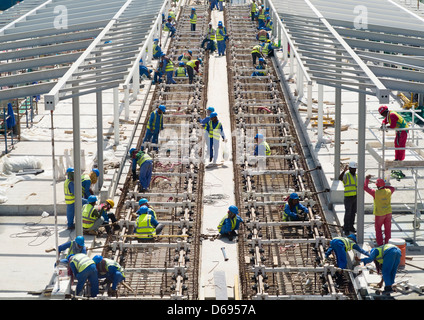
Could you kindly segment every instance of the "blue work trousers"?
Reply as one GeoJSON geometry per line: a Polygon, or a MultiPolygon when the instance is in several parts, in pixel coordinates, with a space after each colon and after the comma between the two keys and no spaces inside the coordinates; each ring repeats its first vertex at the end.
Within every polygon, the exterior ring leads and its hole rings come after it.
{"type": "Polygon", "coordinates": [[[225,53],[225,46],[226,48],[225,41],[223,40],[221,41],[217,41],[218,50],[218,54],[221,55],[221,54],[224,55],[225,53]]]}
{"type": "Polygon", "coordinates": [[[400,263],[401,254],[401,250],[397,247],[393,247],[393,248],[388,249],[384,252],[382,268],[382,276],[385,283],[385,286],[390,286],[394,284],[397,271],[398,267],[400,263]]]}
{"type": "MultiPolygon", "coordinates": [[[[75,208],[75,203],[71,203],[73,204],[68,204],[66,205],[67,211],[66,210],[67,220],[67,227],[69,228],[73,226],[74,226],[75,208]]],[[[82,205],[84,205],[88,203],[87,199],[82,198],[82,205]]]]}
{"type": "Polygon", "coordinates": [[[92,264],[76,275],[76,278],[78,282],[77,284],[76,291],[76,295],[81,295],[83,287],[88,278],[88,280],[90,284],[91,289],[90,293],[91,297],[96,297],[99,292],[99,288],[98,277],[96,266],[95,264],[92,264]]]}
{"type": "MultiPolygon", "coordinates": [[[[155,131],[152,131],[148,129],[146,129],[146,132],[145,137],[143,143],[146,142],[150,142],[156,144],[158,143],[158,140],[159,130],[155,131]]],[[[144,150],[144,146],[141,146],[140,150],[144,150]]],[[[159,148],[155,147],[152,149],[156,150],[159,148]]]]}
{"type": "Polygon", "coordinates": [[[140,184],[143,189],[148,189],[150,185],[152,175],[153,167],[153,161],[151,160],[146,160],[140,167],[139,178],[140,184]]]}
{"type": "Polygon", "coordinates": [[[173,75],[174,71],[167,71],[166,74],[167,75],[167,79],[166,83],[169,84],[174,84],[176,83],[174,79],[173,80],[173,75]]]}

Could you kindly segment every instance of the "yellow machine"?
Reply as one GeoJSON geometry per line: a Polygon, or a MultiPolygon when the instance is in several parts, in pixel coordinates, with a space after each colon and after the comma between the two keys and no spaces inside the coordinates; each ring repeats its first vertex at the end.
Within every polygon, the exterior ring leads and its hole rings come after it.
{"type": "Polygon", "coordinates": [[[413,102],[413,93],[411,93],[411,99],[408,99],[403,93],[399,93],[397,96],[404,102],[403,108],[406,109],[412,109],[410,108],[414,107],[414,109],[418,107],[418,102],[413,102]]]}

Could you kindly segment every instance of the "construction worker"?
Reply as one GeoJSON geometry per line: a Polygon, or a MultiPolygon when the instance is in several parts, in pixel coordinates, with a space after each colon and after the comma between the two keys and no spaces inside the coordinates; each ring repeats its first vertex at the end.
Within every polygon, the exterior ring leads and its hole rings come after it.
{"type": "Polygon", "coordinates": [[[153,161],[152,157],[148,154],[142,151],[141,151],[137,153],[136,158],[136,162],[139,166],[139,173],[140,191],[144,192],[148,190],[149,189],[152,175],[153,167],[153,161]]]}
{"type": "Polygon", "coordinates": [[[143,240],[145,241],[152,240],[155,236],[160,234],[164,226],[157,221],[153,216],[154,215],[149,214],[147,206],[143,205],[138,210],[136,213],[140,215],[137,217],[134,231],[137,236],[139,240],[143,240]]]}
{"type": "Polygon", "coordinates": [[[264,138],[263,134],[259,133],[255,136],[256,147],[255,145],[254,155],[257,156],[267,156],[271,155],[271,150],[269,145],[265,140],[264,142],[264,138]]]}
{"type": "Polygon", "coordinates": [[[211,11],[215,9],[215,8],[218,9],[218,5],[217,0],[210,0],[210,9],[211,11]]]}
{"type": "Polygon", "coordinates": [[[174,79],[173,78],[174,68],[174,64],[172,60],[168,57],[167,56],[163,56],[163,68],[162,72],[165,73],[166,73],[166,83],[169,84],[174,84],[176,83],[174,79]]]}
{"type": "Polygon", "coordinates": [[[212,112],[210,115],[210,120],[207,124],[205,128],[206,132],[208,132],[209,136],[209,143],[207,144],[208,148],[209,161],[211,162],[213,161],[212,165],[216,165],[217,160],[218,156],[219,144],[220,136],[225,143],[227,140],[223,129],[222,124],[217,117],[218,116],[216,112],[212,112]]]}
{"type": "Polygon", "coordinates": [[[117,220],[116,215],[110,212],[109,212],[114,206],[114,201],[111,199],[107,199],[105,202],[100,204],[97,208],[98,211],[103,218],[104,222],[102,226],[103,226],[108,234],[110,234],[112,229],[110,225],[109,224],[109,220],[110,220],[113,226],[113,230],[119,230],[120,226],[116,224],[117,220]]]}
{"type": "Polygon", "coordinates": [[[89,202],[82,207],[82,216],[83,232],[87,234],[93,235],[97,235],[97,231],[100,226],[105,222],[103,218],[97,209],[96,205],[97,199],[96,195],[92,195],[86,200],[89,202]]]}
{"type": "Polygon", "coordinates": [[[160,46],[159,45],[159,39],[155,38],[153,41],[153,59],[159,59],[162,55],[162,51],[160,46]]]}
{"type": "Polygon", "coordinates": [[[78,236],[73,240],[71,240],[66,242],[61,245],[58,246],[58,252],[59,254],[67,249],[68,249],[67,256],[66,254],[66,259],[68,259],[70,255],[80,253],[86,254],[87,253],[87,249],[85,245],[85,240],[83,236],[78,236]]]}
{"type": "Polygon", "coordinates": [[[178,57],[178,61],[182,61],[185,64],[193,58],[193,54],[191,50],[187,50],[187,52],[185,52],[178,57]]]}
{"type": "MultiPolygon", "coordinates": [[[[384,127],[392,129],[405,129],[409,127],[407,123],[403,117],[394,111],[390,111],[387,106],[380,106],[378,110],[379,112],[384,118],[382,122],[382,128],[384,127]]],[[[407,140],[408,134],[408,130],[400,130],[396,132],[394,143],[395,148],[405,148],[407,140]]],[[[405,149],[401,150],[395,150],[395,157],[394,161],[403,161],[405,158],[405,149]]],[[[401,170],[392,171],[393,176],[399,180],[405,176],[401,170]]]]}
{"type": "Polygon", "coordinates": [[[171,22],[174,22],[176,18],[175,12],[174,12],[172,8],[170,10],[169,8],[168,14],[168,18],[172,19],[171,20],[171,22]]]}
{"type": "Polygon", "coordinates": [[[355,161],[351,161],[347,167],[346,165],[339,177],[339,180],[343,182],[344,186],[344,208],[345,206],[344,224],[343,229],[346,236],[351,232],[356,232],[354,226],[357,209],[357,173],[356,175],[357,165],[355,161]]]}
{"type": "Polygon", "coordinates": [[[176,29],[172,21],[172,18],[168,17],[167,21],[163,27],[163,31],[168,31],[170,32],[170,36],[172,39],[175,35],[176,29]]]}
{"type": "Polygon", "coordinates": [[[371,175],[367,175],[365,179],[364,186],[364,190],[374,198],[374,204],[373,213],[375,217],[375,225],[376,241],[378,246],[388,243],[391,237],[391,221],[392,217],[391,198],[395,188],[390,186],[386,186],[384,179],[377,179],[376,184],[377,190],[372,189],[368,186],[370,179],[371,175]],[[382,227],[384,224],[384,240],[383,242],[382,227]]]}
{"type": "Polygon", "coordinates": [[[141,198],[139,201],[139,205],[141,209],[142,206],[147,206],[148,208],[148,214],[151,214],[157,221],[157,216],[155,211],[151,205],[149,205],[148,201],[149,200],[145,198],[141,198]]]}
{"type": "Polygon", "coordinates": [[[204,119],[200,119],[200,121],[199,121],[203,128],[205,129],[207,124],[210,120],[210,115],[216,110],[213,107],[209,106],[206,110],[206,117],[204,119]]]}
{"type": "Polygon", "coordinates": [[[211,53],[215,51],[216,50],[215,43],[216,33],[216,29],[213,28],[213,25],[211,21],[208,26],[208,32],[205,38],[202,42],[201,47],[202,49],[209,50],[211,53]],[[205,43],[207,43],[205,49],[205,43]]]}
{"type": "Polygon", "coordinates": [[[258,44],[252,48],[251,54],[253,63],[253,66],[256,66],[256,59],[259,58],[263,58],[262,51],[262,46],[258,44]]]}
{"type": "Polygon", "coordinates": [[[268,31],[272,31],[273,27],[273,22],[271,21],[271,17],[269,16],[267,16],[265,20],[265,23],[264,30],[268,31]]]}
{"type": "Polygon", "coordinates": [[[191,31],[195,31],[196,29],[197,18],[196,9],[194,8],[191,9],[190,19],[191,31]]]}
{"type": "Polygon", "coordinates": [[[161,83],[162,82],[162,78],[161,80],[163,74],[162,69],[163,71],[163,62],[162,57],[166,55],[163,52],[160,60],[155,71],[154,70],[154,75],[152,83],[153,85],[157,83],[161,83]]]}
{"type": "Polygon", "coordinates": [[[261,58],[257,59],[259,60],[259,64],[254,68],[257,70],[259,71],[255,71],[251,74],[252,78],[254,76],[266,76],[267,74],[266,63],[265,59],[261,57],[261,58]]]}
{"type": "Polygon", "coordinates": [[[97,168],[93,168],[89,174],[84,173],[81,177],[82,190],[82,194],[83,198],[88,199],[89,196],[94,194],[93,190],[92,190],[91,186],[96,184],[97,183],[97,179],[100,174],[99,170],[97,168]]]}
{"type": "MultiPolygon", "coordinates": [[[[71,168],[68,168],[66,172],[67,174],[67,178],[64,183],[64,191],[66,207],[67,225],[67,230],[71,230],[75,229],[74,219],[75,215],[75,204],[74,181],[74,168],[70,167],[71,168]]],[[[87,199],[83,198],[82,199],[82,203],[83,205],[87,203],[87,199]]]]}
{"type": "MultiPolygon", "coordinates": [[[[145,137],[143,143],[143,144],[140,148],[142,152],[144,149],[144,143],[146,142],[150,142],[154,144],[158,144],[158,137],[161,130],[163,130],[163,115],[166,111],[166,106],[164,105],[159,105],[159,107],[154,111],[150,114],[149,123],[148,121],[145,137]]],[[[153,150],[158,150],[158,148],[154,146],[153,150]]]]}
{"type": "Polygon", "coordinates": [[[259,7],[258,18],[258,29],[263,28],[261,27],[265,27],[265,14],[264,7],[262,4],[260,8],[259,7]]]}
{"type": "Polygon", "coordinates": [[[295,221],[304,220],[309,212],[308,208],[303,205],[299,202],[299,197],[297,193],[291,193],[287,202],[285,205],[283,213],[283,221],[295,221]]]}
{"type": "Polygon", "coordinates": [[[101,279],[105,278],[107,282],[112,283],[112,286],[109,288],[108,293],[109,296],[115,296],[116,294],[117,287],[119,283],[125,280],[125,276],[123,268],[121,267],[119,263],[111,259],[105,258],[101,255],[97,255],[93,257],[93,261],[95,262],[98,275],[98,278],[101,279]]]}
{"type": "Polygon", "coordinates": [[[218,3],[219,11],[223,11],[223,4],[224,0],[218,0],[218,3]]]}
{"type": "Polygon", "coordinates": [[[274,49],[278,48],[277,47],[277,45],[270,40],[269,39],[262,45],[262,49],[261,53],[264,54],[262,55],[269,58],[274,56],[274,49]]]}
{"type": "Polygon", "coordinates": [[[378,247],[371,249],[369,256],[366,258],[360,259],[357,257],[355,257],[356,261],[365,263],[364,265],[373,261],[374,261],[377,269],[377,273],[382,275],[382,279],[378,286],[381,287],[384,281],[385,285],[384,289],[383,294],[388,295],[394,290],[392,286],[394,283],[398,267],[400,263],[401,256],[402,254],[400,249],[394,245],[390,244],[385,244],[378,247]]]}
{"type": "Polygon", "coordinates": [[[195,70],[198,74],[199,72],[199,67],[202,63],[202,59],[200,58],[192,60],[191,60],[186,63],[186,68],[189,79],[189,84],[193,84],[194,72],[195,70]]]}
{"type": "Polygon", "coordinates": [[[225,54],[226,44],[225,42],[228,38],[226,31],[226,29],[223,25],[222,21],[219,21],[218,23],[218,27],[216,31],[216,36],[215,38],[217,42],[218,51],[218,55],[220,56],[224,56],[225,54]]]}
{"type": "Polygon", "coordinates": [[[90,291],[91,297],[96,297],[99,292],[98,280],[98,276],[95,262],[85,254],[81,253],[78,253],[69,257],[69,268],[71,269],[74,276],[77,280],[76,295],[79,296],[82,294],[83,287],[88,279],[90,284],[91,292],[90,291]]]}
{"type": "Polygon", "coordinates": [[[239,213],[238,207],[234,205],[231,205],[228,209],[227,213],[221,220],[217,228],[221,236],[227,236],[230,241],[232,241],[234,236],[238,235],[235,231],[239,229],[240,223],[244,222],[242,218],[240,217],[238,213],[239,213]]]}
{"type": "Polygon", "coordinates": [[[147,68],[148,67],[144,66],[143,61],[144,60],[140,59],[139,64],[139,72],[140,80],[144,74],[148,79],[152,80],[151,74],[152,70],[147,68]]]}
{"type": "Polygon", "coordinates": [[[261,42],[264,42],[269,39],[269,35],[267,31],[263,28],[260,28],[256,36],[256,39],[261,42]]]}
{"type": "Polygon", "coordinates": [[[256,17],[257,6],[255,0],[252,0],[252,2],[250,6],[250,13],[251,21],[254,21],[256,17]]]}
{"type": "Polygon", "coordinates": [[[185,67],[185,63],[183,62],[179,62],[179,66],[175,71],[175,77],[187,77],[187,71],[185,67]]]}

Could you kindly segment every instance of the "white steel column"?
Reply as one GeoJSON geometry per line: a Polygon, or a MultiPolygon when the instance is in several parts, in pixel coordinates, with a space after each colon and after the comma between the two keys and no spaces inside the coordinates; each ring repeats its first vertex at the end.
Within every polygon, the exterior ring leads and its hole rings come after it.
{"type": "Polygon", "coordinates": [[[365,176],[364,178],[365,170],[365,148],[366,126],[366,95],[363,93],[359,93],[358,107],[358,148],[357,173],[358,175],[357,184],[357,236],[358,244],[362,245],[364,242],[364,185],[365,176]]]}

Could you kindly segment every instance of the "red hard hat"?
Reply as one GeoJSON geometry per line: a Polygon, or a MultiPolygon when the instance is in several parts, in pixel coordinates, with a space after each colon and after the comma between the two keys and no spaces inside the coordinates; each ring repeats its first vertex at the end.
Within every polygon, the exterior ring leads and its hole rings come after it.
{"type": "Polygon", "coordinates": [[[386,106],[380,106],[378,110],[380,114],[385,113],[383,112],[388,111],[388,107],[386,106]]]}
{"type": "Polygon", "coordinates": [[[378,188],[386,186],[385,185],[385,181],[382,179],[377,179],[376,184],[376,185],[378,188]]]}

